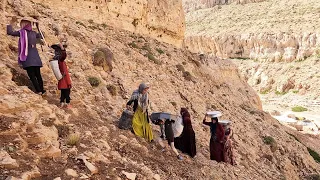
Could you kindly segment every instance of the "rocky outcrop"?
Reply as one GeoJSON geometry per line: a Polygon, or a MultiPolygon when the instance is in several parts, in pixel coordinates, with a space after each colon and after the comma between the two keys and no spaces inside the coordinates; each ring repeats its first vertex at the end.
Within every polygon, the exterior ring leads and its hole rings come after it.
{"type": "Polygon", "coordinates": [[[279,93],[284,94],[291,92],[295,94],[300,95],[307,99],[311,100],[315,100],[319,98],[320,92],[318,86],[320,85],[318,79],[320,76],[317,75],[320,66],[318,58],[313,57],[307,59],[303,61],[288,63],[266,63],[262,64],[258,62],[254,62],[253,60],[245,60],[241,59],[232,61],[238,65],[240,72],[250,85],[259,92],[265,94],[271,92],[275,92],[279,93]]]}
{"type": "Polygon", "coordinates": [[[261,33],[261,34],[224,35],[217,37],[187,37],[184,42],[184,46],[189,50],[193,52],[197,52],[211,54],[218,57],[225,58],[256,59],[254,60],[273,62],[290,62],[296,60],[303,60],[310,56],[319,54],[320,38],[319,34],[313,33],[305,33],[302,35],[293,35],[284,33],[274,34],[261,33]]]}
{"type": "Polygon", "coordinates": [[[225,5],[233,3],[239,4],[243,4],[259,2],[265,1],[267,0],[183,0],[183,6],[185,11],[188,12],[200,9],[204,9],[213,7],[217,5],[225,5]]]}
{"type": "MultiPolygon", "coordinates": [[[[185,27],[184,13],[181,1],[171,0],[157,1],[159,0],[126,0],[122,1],[116,0],[100,1],[88,0],[55,1],[49,0],[35,0],[35,2],[45,7],[55,8],[58,12],[64,15],[70,16],[76,19],[75,21],[84,20],[90,21],[85,26],[90,26],[90,23],[94,22],[123,29],[142,34],[155,38],[161,41],[180,46],[184,37],[185,27]],[[82,12],[90,12],[85,14],[82,12]]],[[[19,2],[14,2],[14,6],[26,7],[24,3],[19,5],[19,2]]]]}

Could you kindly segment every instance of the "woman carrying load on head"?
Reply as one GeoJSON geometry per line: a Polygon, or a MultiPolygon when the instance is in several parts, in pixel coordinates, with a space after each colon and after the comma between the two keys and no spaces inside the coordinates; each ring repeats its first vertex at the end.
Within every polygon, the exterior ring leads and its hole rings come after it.
{"type": "Polygon", "coordinates": [[[222,114],[215,114],[211,115],[211,122],[206,122],[206,119],[208,115],[206,114],[204,119],[203,120],[203,124],[210,126],[211,137],[210,140],[210,158],[211,160],[215,160],[218,162],[223,162],[224,160],[224,137],[225,133],[224,129],[221,124],[218,123],[218,117],[222,114]]]}
{"type": "Polygon", "coordinates": [[[189,155],[193,158],[196,154],[196,146],[195,133],[192,126],[190,114],[186,108],[181,108],[180,113],[182,117],[183,123],[183,129],[182,134],[174,139],[175,145],[176,148],[189,155]]]}
{"type": "Polygon", "coordinates": [[[149,141],[149,142],[153,140],[153,135],[151,125],[149,124],[148,109],[149,104],[148,93],[149,87],[145,83],[141,83],[138,89],[134,91],[130,99],[127,104],[127,108],[129,109],[133,102],[133,108],[134,114],[132,122],[132,125],[133,131],[137,136],[142,137],[149,141]]]}
{"type": "Polygon", "coordinates": [[[31,20],[25,18],[20,21],[20,28],[22,28],[18,31],[14,31],[12,26],[17,23],[17,21],[16,17],[13,17],[10,23],[10,25],[7,25],[7,34],[12,36],[19,37],[18,48],[19,55],[18,56],[18,61],[19,65],[23,67],[26,70],[29,77],[37,93],[42,95],[46,92],[43,86],[43,82],[41,74],[40,69],[42,66],[42,62],[39,55],[38,51],[36,47],[37,39],[41,39],[41,35],[32,30],[32,24],[31,20]]]}

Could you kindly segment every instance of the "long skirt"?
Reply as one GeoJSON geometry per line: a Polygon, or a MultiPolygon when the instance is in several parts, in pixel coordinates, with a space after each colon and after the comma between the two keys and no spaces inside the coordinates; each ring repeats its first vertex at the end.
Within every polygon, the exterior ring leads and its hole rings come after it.
{"type": "Polygon", "coordinates": [[[174,139],[175,145],[176,148],[189,155],[193,158],[196,154],[196,147],[195,134],[193,130],[194,129],[190,129],[184,128],[182,133],[180,137],[177,137],[174,139]]]}
{"type": "Polygon", "coordinates": [[[153,136],[152,129],[150,125],[147,120],[147,114],[143,112],[141,107],[138,107],[135,113],[134,114],[132,122],[132,127],[135,134],[140,137],[144,138],[149,141],[149,142],[153,140],[153,136]]]}
{"type": "Polygon", "coordinates": [[[210,140],[210,159],[212,160],[216,160],[214,161],[220,162],[224,161],[224,147],[223,143],[218,142],[212,138],[210,140]]]}

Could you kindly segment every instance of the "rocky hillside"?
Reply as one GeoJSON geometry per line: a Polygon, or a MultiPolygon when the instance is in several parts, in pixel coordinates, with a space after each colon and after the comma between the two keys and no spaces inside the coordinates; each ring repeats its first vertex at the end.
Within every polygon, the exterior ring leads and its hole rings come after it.
{"type": "Polygon", "coordinates": [[[280,62],[284,61],[289,62],[296,60],[302,60],[313,55],[319,55],[319,38],[318,30],[320,26],[318,15],[320,7],[319,1],[315,0],[306,1],[302,0],[271,0],[263,2],[244,4],[245,5],[233,4],[190,12],[186,14],[186,34],[185,47],[193,52],[207,53],[224,58],[246,58],[255,59],[261,61],[280,62]]]}
{"type": "Polygon", "coordinates": [[[243,4],[259,2],[266,1],[264,0],[200,0],[196,1],[192,0],[183,0],[183,6],[186,12],[194,11],[200,9],[211,8],[218,5],[225,5],[233,3],[238,4],[243,4]]]}
{"type": "Polygon", "coordinates": [[[260,63],[256,61],[243,59],[233,60],[238,65],[242,75],[254,89],[256,89],[262,94],[274,93],[283,94],[283,95],[290,92],[299,95],[303,96],[307,99],[314,100],[319,100],[320,93],[319,88],[319,75],[318,70],[320,66],[320,59],[317,57],[313,57],[306,60],[289,63],[260,63]],[[284,73],[286,77],[281,77],[284,73]]]}
{"type": "MultiPolygon", "coordinates": [[[[71,96],[73,108],[69,110],[59,108],[59,93],[56,88],[57,83],[48,64],[49,56],[46,51],[40,52],[44,65],[42,72],[45,86],[48,91],[47,96],[38,96],[31,91],[26,72],[17,66],[17,38],[5,36],[5,31],[0,31],[0,82],[0,179],[11,177],[26,179],[69,179],[73,178],[88,179],[234,179],[305,179],[319,176],[320,166],[309,154],[307,147],[288,134],[290,130],[284,128],[268,114],[262,111],[259,98],[250,86],[241,78],[236,66],[230,61],[202,56],[138,34],[112,27],[107,24],[95,22],[61,14],[54,8],[24,0],[18,1],[3,1],[0,7],[3,19],[0,23],[1,29],[5,30],[5,23],[10,21],[11,16],[20,16],[27,13],[26,8],[16,9],[25,5],[41,16],[40,24],[49,43],[56,43],[58,38],[53,34],[67,33],[69,41],[67,62],[73,85],[71,96]],[[165,111],[177,113],[182,106],[187,106],[191,111],[197,142],[197,156],[193,159],[187,157],[179,162],[170,150],[163,152],[157,143],[148,143],[129,132],[117,129],[117,121],[131,93],[142,80],[151,84],[150,97],[153,105],[151,111],[165,111]],[[233,167],[229,165],[209,160],[209,129],[201,125],[204,112],[210,109],[222,110],[225,119],[233,120],[235,152],[238,165],[233,167]]],[[[158,127],[153,126],[155,135],[158,135],[158,127]]]]}
{"type": "MultiPolygon", "coordinates": [[[[107,24],[111,26],[146,35],[171,44],[175,44],[177,46],[181,46],[184,36],[185,26],[184,13],[181,1],[171,0],[162,1],[152,0],[144,1],[146,0],[129,0],[131,1],[107,0],[103,1],[91,0],[51,1],[53,0],[33,0],[32,3],[41,6],[45,9],[50,8],[55,9],[55,13],[60,13],[62,18],[66,15],[75,18],[75,21],[79,23],[84,20],[94,23],[107,24]],[[82,12],[90,12],[85,15],[82,12]]],[[[25,13],[20,10],[26,8],[32,9],[29,4],[19,5],[20,1],[4,0],[5,2],[7,1],[14,6],[14,11],[23,16],[29,15],[32,16],[37,16],[40,15],[32,10],[25,13]]],[[[42,12],[47,16],[50,16],[46,12],[42,12]]]]}

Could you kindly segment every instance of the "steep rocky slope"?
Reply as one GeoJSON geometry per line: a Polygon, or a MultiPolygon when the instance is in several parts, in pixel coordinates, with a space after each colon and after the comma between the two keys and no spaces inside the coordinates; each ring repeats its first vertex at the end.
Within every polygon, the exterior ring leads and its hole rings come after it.
{"type": "Polygon", "coordinates": [[[294,60],[304,59],[310,56],[319,54],[318,50],[319,46],[318,30],[320,25],[318,15],[320,5],[319,1],[313,0],[309,1],[299,0],[271,0],[263,2],[244,4],[245,5],[233,4],[190,12],[186,14],[186,34],[185,47],[194,52],[209,53],[222,58],[249,58],[261,61],[281,62],[280,61],[290,62],[294,60]]]}
{"type": "MultiPolygon", "coordinates": [[[[185,26],[184,13],[181,1],[169,0],[164,1],[150,0],[147,1],[143,0],[132,0],[128,1],[124,0],[121,1],[117,0],[100,1],[94,0],[73,0],[63,1],[41,0],[33,0],[31,4],[36,4],[41,6],[45,9],[50,8],[55,9],[55,13],[60,13],[62,17],[66,15],[75,18],[78,23],[82,20],[88,20],[92,22],[103,24],[143,34],[180,47],[184,37],[185,26]]],[[[30,15],[31,16],[39,16],[39,12],[33,11],[29,3],[20,4],[20,1],[4,0],[2,1],[9,2],[14,8],[12,9],[22,16],[30,15]],[[21,10],[26,8],[31,10],[23,13],[21,10]]],[[[51,16],[44,11],[43,16],[51,16]]]]}
{"type": "MultiPolygon", "coordinates": [[[[285,129],[267,113],[261,111],[261,103],[255,92],[241,79],[236,66],[231,61],[200,56],[153,39],[98,23],[61,15],[54,9],[22,0],[2,4],[1,12],[3,19],[0,24],[1,29],[5,29],[5,22],[9,22],[10,16],[26,13],[24,9],[14,10],[11,3],[25,3],[42,16],[40,23],[49,43],[58,42],[53,33],[67,33],[69,37],[68,62],[73,84],[72,93],[72,111],[58,108],[59,93],[56,89],[56,81],[48,65],[49,55],[41,51],[44,66],[42,72],[48,94],[44,97],[35,94],[27,87],[29,82],[25,72],[17,66],[16,45],[17,39],[5,35],[5,31],[1,31],[0,48],[0,74],[1,78],[0,95],[0,180],[10,176],[26,179],[69,179],[71,175],[86,179],[124,179],[133,175],[140,179],[249,179],[304,179],[320,172],[320,167],[309,154],[305,146],[286,133],[285,129]],[[196,134],[198,153],[194,160],[184,156],[186,160],[178,161],[170,151],[162,152],[156,143],[148,143],[134,136],[131,132],[119,130],[116,125],[122,110],[131,93],[143,80],[151,84],[150,97],[153,111],[177,112],[181,106],[189,106],[196,134]],[[233,121],[236,160],[239,164],[234,167],[209,160],[209,129],[201,126],[202,113],[209,109],[221,110],[225,118],[233,121]],[[108,48],[113,54],[112,66],[103,63],[105,68],[94,65],[93,57],[99,48],[108,48]],[[89,77],[101,80],[99,87],[92,87],[88,81],[89,77]],[[271,136],[274,140],[270,145],[264,143],[265,137],[271,136]],[[95,167],[90,170],[84,165],[87,161],[95,167]],[[75,137],[81,137],[78,144],[75,137]],[[86,160],[81,160],[85,156],[86,160]]],[[[153,126],[154,133],[158,134],[157,126],[153,126]]]]}

